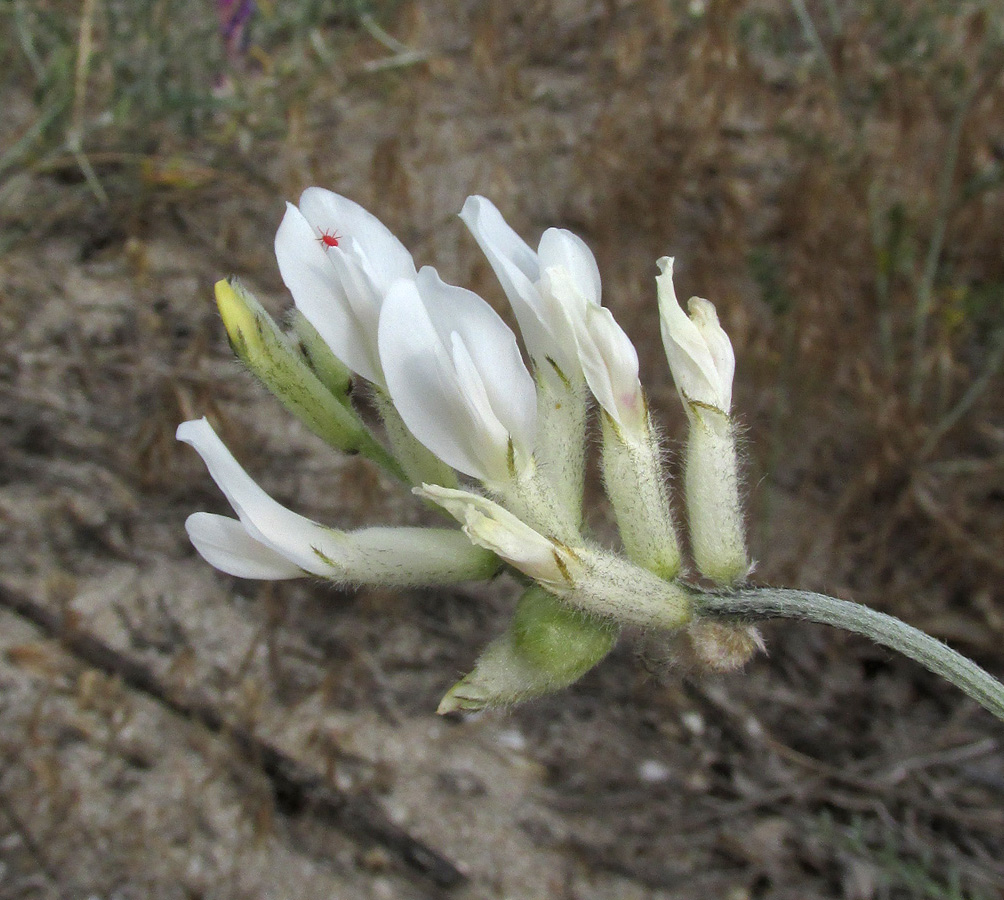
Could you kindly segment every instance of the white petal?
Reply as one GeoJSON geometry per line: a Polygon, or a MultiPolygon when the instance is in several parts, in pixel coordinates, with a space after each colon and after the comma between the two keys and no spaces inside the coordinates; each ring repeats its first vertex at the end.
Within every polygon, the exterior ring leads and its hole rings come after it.
{"type": "Polygon", "coordinates": [[[300,211],[314,229],[314,236],[318,237],[325,232],[338,234],[342,238],[351,238],[355,240],[367,264],[368,273],[372,278],[379,294],[384,295],[397,278],[414,278],[417,274],[411,254],[383,223],[357,203],[345,197],[319,187],[309,187],[302,193],[299,203],[300,211]]]}
{"type": "Polygon", "coordinates": [[[302,569],[269,547],[251,537],[241,522],[228,517],[202,512],[197,512],[189,516],[185,524],[186,530],[193,545],[200,555],[211,565],[221,571],[241,578],[275,580],[299,577],[305,574],[302,569]]]}
{"type": "Polygon", "coordinates": [[[459,216],[471,232],[494,266],[493,256],[506,260],[529,281],[533,282],[539,279],[540,271],[537,255],[531,248],[505,221],[497,207],[487,198],[477,195],[468,197],[459,216]]]}
{"type": "Polygon", "coordinates": [[[559,359],[562,353],[562,332],[555,334],[538,285],[542,274],[536,254],[505,221],[496,207],[487,198],[472,195],[466,201],[460,216],[478,243],[493,269],[515,314],[530,356],[538,366],[544,365],[547,358],[552,357],[560,366],[569,359],[559,359]]]}
{"type": "Polygon", "coordinates": [[[177,439],[191,445],[202,457],[213,479],[226,496],[250,537],[265,545],[303,570],[317,575],[330,577],[338,573],[338,568],[325,560],[339,561],[344,549],[344,536],[282,506],[257,485],[237,462],[206,420],[202,419],[181,423],[177,430],[177,439]]]}
{"type": "MultiPolygon", "coordinates": [[[[347,236],[339,247],[327,248],[326,253],[329,264],[339,283],[354,327],[351,332],[356,343],[349,351],[359,364],[355,372],[375,384],[385,387],[382,369],[379,362],[378,343],[378,323],[383,297],[360,261],[355,240],[347,236]]],[[[342,344],[347,336],[342,335],[342,344]]]]}
{"type": "Polygon", "coordinates": [[[513,334],[489,305],[472,292],[442,283],[434,269],[425,267],[416,282],[398,281],[385,299],[380,322],[379,348],[389,391],[401,417],[418,440],[454,468],[485,481],[497,482],[507,477],[508,442],[511,437],[518,461],[529,462],[534,443],[536,424],[536,399],[533,381],[523,363],[513,334]]]}
{"type": "Polygon", "coordinates": [[[643,428],[645,424],[645,411],[642,391],[638,375],[639,364],[636,348],[606,307],[590,306],[586,311],[584,329],[580,332],[578,344],[579,356],[586,379],[591,391],[605,411],[621,426],[633,432],[643,428]]]}
{"type": "Polygon", "coordinates": [[[524,363],[514,334],[492,307],[475,293],[443,282],[433,267],[423,267],[416,282],[429,317],[444,343],[451,333],[458,334],[480,376],[495,416],[511,437],[517,452],[529,457],[535,444],[537,413],[535,384],[524,363]]]}
{"type": "Polygon", "coordinates": [[[490,499],[466,491],[425,484],[420,488],[413,489],[414,493],[440,505],[463,525],[464,533],[475,543],[491,551],[524,573],[541,582],[564,588],[569,587],[566,579],[555,559],[557,548],[550,540],[490,499]]]}
{"type": "Polygon", "coordinates": [[[661,330],[666,354],[674,380],[680,393],[686,400],[704,403],[721,408],[723,400],[720,388],[720,379],[708,346],[697,327],[679,305],[672,280],[672,258],[664,257],[657,261],[661,273],[657,278],[661,330]]]}
{"type": "Polygon", "coordinates": [[[562,267],[567,271],[580,294],[587,303],[597,305],[601,304],[601,281],[598,266],[592,252],[583,240],[571,232],[564,229],[550,228],[543,233],[538,252],[541,270],[546,270],[555,267],[562,267]]]}
{"type": "Polygon", "coordinates": [[[464,473],[485,480],[488,475],[459,385],[453,363],[430,319],[414,281],[400,280],[392,286],[383,304],[379,327],[379,350],[389,392],[399,414],[414,436],[444,462],[464,473]]]}
{"type": "Polygon", "coordinates": [[[498,566],[494,555],[474,546],[462,533],[451,529],[411,528],[370,528],[348,533],[330,529],[288,510],[272,499],[245,473],[204,419],[186,422],[178,427],[178,438],[192,445],[201,455],[213,477],[239,516],[240,521],[205,513],[195,513],[185,524],[196,550],[212,565],[230,574],[248,578],[292,578],[308,573],[349,584],[413,585],[438,584],[490,577],[498,566]]]}
{"type": "Polygon", "coordinates": [[[736,363],[734,351],[728,335],[720,325],[715,307],[710,301],[693,296],[687,303],[690,316],[709,349],[720,382],[721,398],[724,404],[720,406],[726,413],[730,410],[733,381],[736,363]]]}
{"type": "Polygon", "coordinates": [[[499,420],[492,407],[486,384],[475,364],[470,352],[457,331],[450,334],[452,358],[457,377],[457,383],[467,408],[474,423],[474,429],[484,434],[489,443],[497,447],[508,447],[509,433],[499,420]]]}
{"type": "Polygon", "coordinates": [[[374,368],[370,350],[371,339],[349,301],[345,287],[318,239],[318,234],[296,207],[287,203],[287,210],[275,237],[275,251],[282,279],[291,293],[297,307],[314,327],[338,358],[356,373],[371,381],[380,382],[380,372],[374,368]]]}

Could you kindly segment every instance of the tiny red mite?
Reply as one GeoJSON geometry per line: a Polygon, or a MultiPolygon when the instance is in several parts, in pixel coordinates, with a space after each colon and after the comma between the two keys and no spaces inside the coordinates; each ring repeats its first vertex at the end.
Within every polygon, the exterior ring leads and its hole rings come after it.
{"type": "Polygon", "coordinates": [[[329,232],[328,230],[324,230],[318,239],[325,247],[335,247],[339,246],[340,235],[336,232],[329,232]]]}

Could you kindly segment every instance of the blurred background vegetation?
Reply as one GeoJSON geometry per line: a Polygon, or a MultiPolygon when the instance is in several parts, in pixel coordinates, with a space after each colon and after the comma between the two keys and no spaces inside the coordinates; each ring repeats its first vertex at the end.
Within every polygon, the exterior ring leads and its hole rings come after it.
{"type": "MultiPolygon", "coordinates": [[[[226,43],[210,0],[5,0],[0,6],[0,253],[37,256],[43,273],[47,243],[79,236],[79,260],[119,259],[132,275],[139,308],[156,292],[148,277],[147,248],[166,233],[198,252],[219,277],[236,271],[275,302],[283,296],[270,245],[285,199],[314,183],[348,194],[372,210],[449,280],[477,288],[502,310],[501,291],[454,217],[467,193],[488,194],[531,243],[550,224],[573,228],[594,248],[604,277],[605,301],[639,346],[643,381],[672,444],[684,428],[655,327],[654,259],[676,255],[679,293],[713,299],[738,351],[736,406],[747,430],[752,535],[763,579],[850,597],[892,611],[1000,670],[1004,635],[1004,72],[1004,8],[991,0],[531,0],[520,4],[259,0],[239,40],[226,43]]],[[[184,412],[168,356],[225,351],[206,280],[192,300],[192,322],[168,341],[154,328],[138,331],[132,383],[144,416],[127,424],[134,439],[116,450],[148,499],[179,500],[172,432],[184,412]]],[[[15,337],[31,312],[7,297],[0,332],[15,337]]],[[[196,414],[213,405],[214,384],[196,384],[196,414]]],[[[242,456],[262,471],[269,463],[248,443],[242,456]]]]}

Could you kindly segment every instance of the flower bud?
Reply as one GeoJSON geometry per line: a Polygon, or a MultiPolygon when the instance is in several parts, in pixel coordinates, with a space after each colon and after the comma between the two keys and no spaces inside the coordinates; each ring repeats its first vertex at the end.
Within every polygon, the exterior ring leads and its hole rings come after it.
{"type": "Polygon", "coordinates": [[[505,635],[490,644],[479,658],[473,670],[445,694],[438,710],[440,714],[460,709],[473,710],[508,705],[558,690],[573,683],[606,656],[616,642],[618,629],[611,623],[595,619],[569,607],[539,587],[533,585],[519,599],[513,619],[505,635]]]}
{"type": "Polygon", "coordinates": [[[684,479],[690,535],[695,561],[700,572],[720,583],[733,583],[746,575],[749,569],[739,488],[738,463],[733,426],[730,417],[735,358],[730,340],[720,325],[713,305],[704,299],[692,298],[689,302],[690,318],[679,307],[672,281],[672,258],[664,257],[658,261],[661,272],[657,279],[663,341],[671,371],[687,413],[690,426],[686,454],[684,479]]]}
{"type": "Polygon", "coordinates": [[[689,302],[690,317],[685,314],[678,302],[672,280],[673,258],[663,257],[658,260],[661,274],[656,278],[660,311],[662,337],[671,372],[688,414],[694,403],[714,407],[726,415],[730,412],[735,359],[731,343],[718,321],[714,306],[706,300],[694,297],[689,302]]]}
{"type": "Polygon", "coordinates": [[[288,338],[254,297],[237,281],[220,280],[215,286],[216,301],[234,353],[279,401],[312,431],[330,445],[344,451],[362,453],[397,475],[400,471],[395,462],[372,436],[363,422],[351,407],[337,400],[307,364],[288,338]]]}

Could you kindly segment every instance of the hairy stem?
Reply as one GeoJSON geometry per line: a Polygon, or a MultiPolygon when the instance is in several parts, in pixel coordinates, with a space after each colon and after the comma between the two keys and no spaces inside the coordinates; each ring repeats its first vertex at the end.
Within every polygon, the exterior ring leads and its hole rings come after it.
{"type": "Polygon", "coordinates": [[[953,684],[1004,722],[1004,685],[976,664],[936,639],[894,617],[858,604],[807,591],[767,588],[749,588],[727,594],[705,593],[697,602],[698,613],[711,617],[734,617],[743,619],[794,618],[828,625],[863,635],[882,645],[897,650],[953,684]]]}

